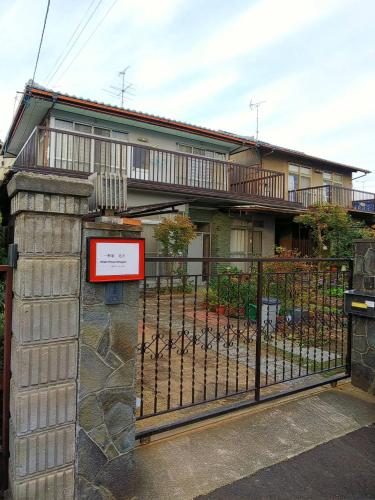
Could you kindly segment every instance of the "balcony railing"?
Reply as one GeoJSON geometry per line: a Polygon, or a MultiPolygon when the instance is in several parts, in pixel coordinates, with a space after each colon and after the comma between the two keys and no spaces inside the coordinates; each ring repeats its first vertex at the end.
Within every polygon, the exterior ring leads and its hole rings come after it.
{"type": "Polygon", "coordinates": [[[321,186],[289,191],[289,201],[301,203],[306,208],[310,207],[314,205],[326,203],[343,207],[350,210],[355,210],[372,213],[375,213],[375,194],[373,193],[356,190],[339,186],[328,186],[321,186]]]}
{"type": "Polygon", "coordinates": [[[265,197],[284,200],[284,174],[254,166],[245,166],[229,162],[160,149],[92,135],[42,127],[37,127],[28,140],[19,154],[14,164],[15,168],[49,169],[74,175],[107,174],[117,174],[127,179],[128,186],[141,187],[146,185],[178,191],[191,192],[222,192],[227,196],[251,198],[265,197]]]}

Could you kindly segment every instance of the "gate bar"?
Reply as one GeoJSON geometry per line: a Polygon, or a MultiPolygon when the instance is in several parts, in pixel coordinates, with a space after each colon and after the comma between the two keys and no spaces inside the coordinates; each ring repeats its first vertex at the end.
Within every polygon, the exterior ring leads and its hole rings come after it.
{"type": "Polygon", "coordinates": [[[258,403],[260,400],[261,372],[261,351],[262,347],[261,343],[262,325],[262,303],[263,269],[263,263],[259,260],[257,264],[257,298],[256,302],[257,314],[256,319],[257,323],[256,328],[256,355],[255,378],[255,399],[258,403]]]}
{"type": "Polygon", "coordinates": [[[183,426],[197,423],[232,412],[248,408],[260,404],[273,401],[278,399],[329,384],[345,379],[350,378],[350,375],[346,374],[335,375],[326,379],[326,380],[317,382],[301,387],[296,388],[290,391],[283,391],[279,393],[263,397],[258,401],[255,400],[242,402],[229,405],[223,408],[218,408],[211,410],[207,410],[206,412],[170,423],[162,425],[151,427],[147,429],[136,432],[135,439],[142,439],[150,437],[154,435],[173,430],[183,426]]]}

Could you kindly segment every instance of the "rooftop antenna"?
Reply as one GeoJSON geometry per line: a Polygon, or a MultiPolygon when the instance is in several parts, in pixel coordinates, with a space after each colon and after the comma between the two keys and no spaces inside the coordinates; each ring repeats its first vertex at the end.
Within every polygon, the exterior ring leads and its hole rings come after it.
{"type": "Polygon", "coordinates": [[[104,90],[109,93],[113,96],[119,98],[121,103],[121,107],[124,107],[124,103],[125,97],[126,94],[135,95],[129,90],[133,89],[133,84],[126,81],[125,78],[127,72],[130,67],[131,66],[128,66],[118,73],[118,75],[121,79],[121,86],[110,86],[111,90],[105,89],[104,90]]]}
{"type": "Polygon", "coordinates": [[[252,102],[254,101],[251,99],[249,105],[250,110],[256,109],[256,141],[258,141],[259,131],[259,106],[267,101],[252,102]]]}

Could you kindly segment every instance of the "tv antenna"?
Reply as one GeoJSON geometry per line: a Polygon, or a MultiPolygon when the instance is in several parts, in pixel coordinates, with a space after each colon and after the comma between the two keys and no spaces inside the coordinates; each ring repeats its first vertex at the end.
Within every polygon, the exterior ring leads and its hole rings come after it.
{"type": "Polygon", "coordinates": [[[267,101],[252,102],[254,101],[251,99],[249,105],[250,110],[256,109],[256,141],[258,141],[259,131],[259,106],[267,101]]]}
{"type": "Polygon", "coordinates": [[[124,103],[125,97],[126,94],[135,95],[130,91],[134,88],[132,83],[129,82],[125,79],[127,71],[129,70],[130,66],[128,66],[118,73],[118,75],[121,79],[121,86],[115,86],[111,85],[110,88],[111,90],[106,89],[102,89],[109,93],[113,96],[117,98],[120,98],[121,106],[122,107],[124,107],[124,103]]]}

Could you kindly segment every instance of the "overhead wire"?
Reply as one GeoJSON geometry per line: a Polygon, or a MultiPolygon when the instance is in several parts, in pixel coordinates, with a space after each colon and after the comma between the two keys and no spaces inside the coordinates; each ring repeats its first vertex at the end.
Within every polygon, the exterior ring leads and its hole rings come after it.
{"type": "Polygon", "coordinates": [[[91,0],[91,1],[88,7],[71,35],[64,48],[61,52],[59,56],[56,60],[54,65],[48,74],[45,78],[44,81],[48,81],[59,64],[61,60],[71,43],[74,37],[81,26],[96,0],[91,0]]]}
{"type": "Polygon", "coordinates": [[[96,26],[90,35],[86,40],[79,50],[75,55],[63,72],[63,73],[59,75],[59,78],[62,78],[70,68],[84,48],[86,47],[89,42],[95,34],[110,12],[118,0],[114,0],[113,2],[107,10],[104,15],[97,24],[96,26]]]}
{"type": "Polygon", "coordinates": [[[32,84],[34,83],[37,69],[39,61],[40,54],[44,36],[47,21],[50,5],[50,0],[47,0],[47,5],[44,20],[41,36],[39,45],[36,59],[34,69],[32,80],[32,84]]]}
{"type": "Polygon", "coordinates": [[[55,76],[58,72],[75,46],[85,30],[92,18],[97,11],[103,0],[98,0],[96,5],[83,26],[74,40],[73,43],[69,49],[64,56],[62,60],[57,67],[50,78],[48,79],[47,84],[48,84],[53,80],[55,76]]]}

